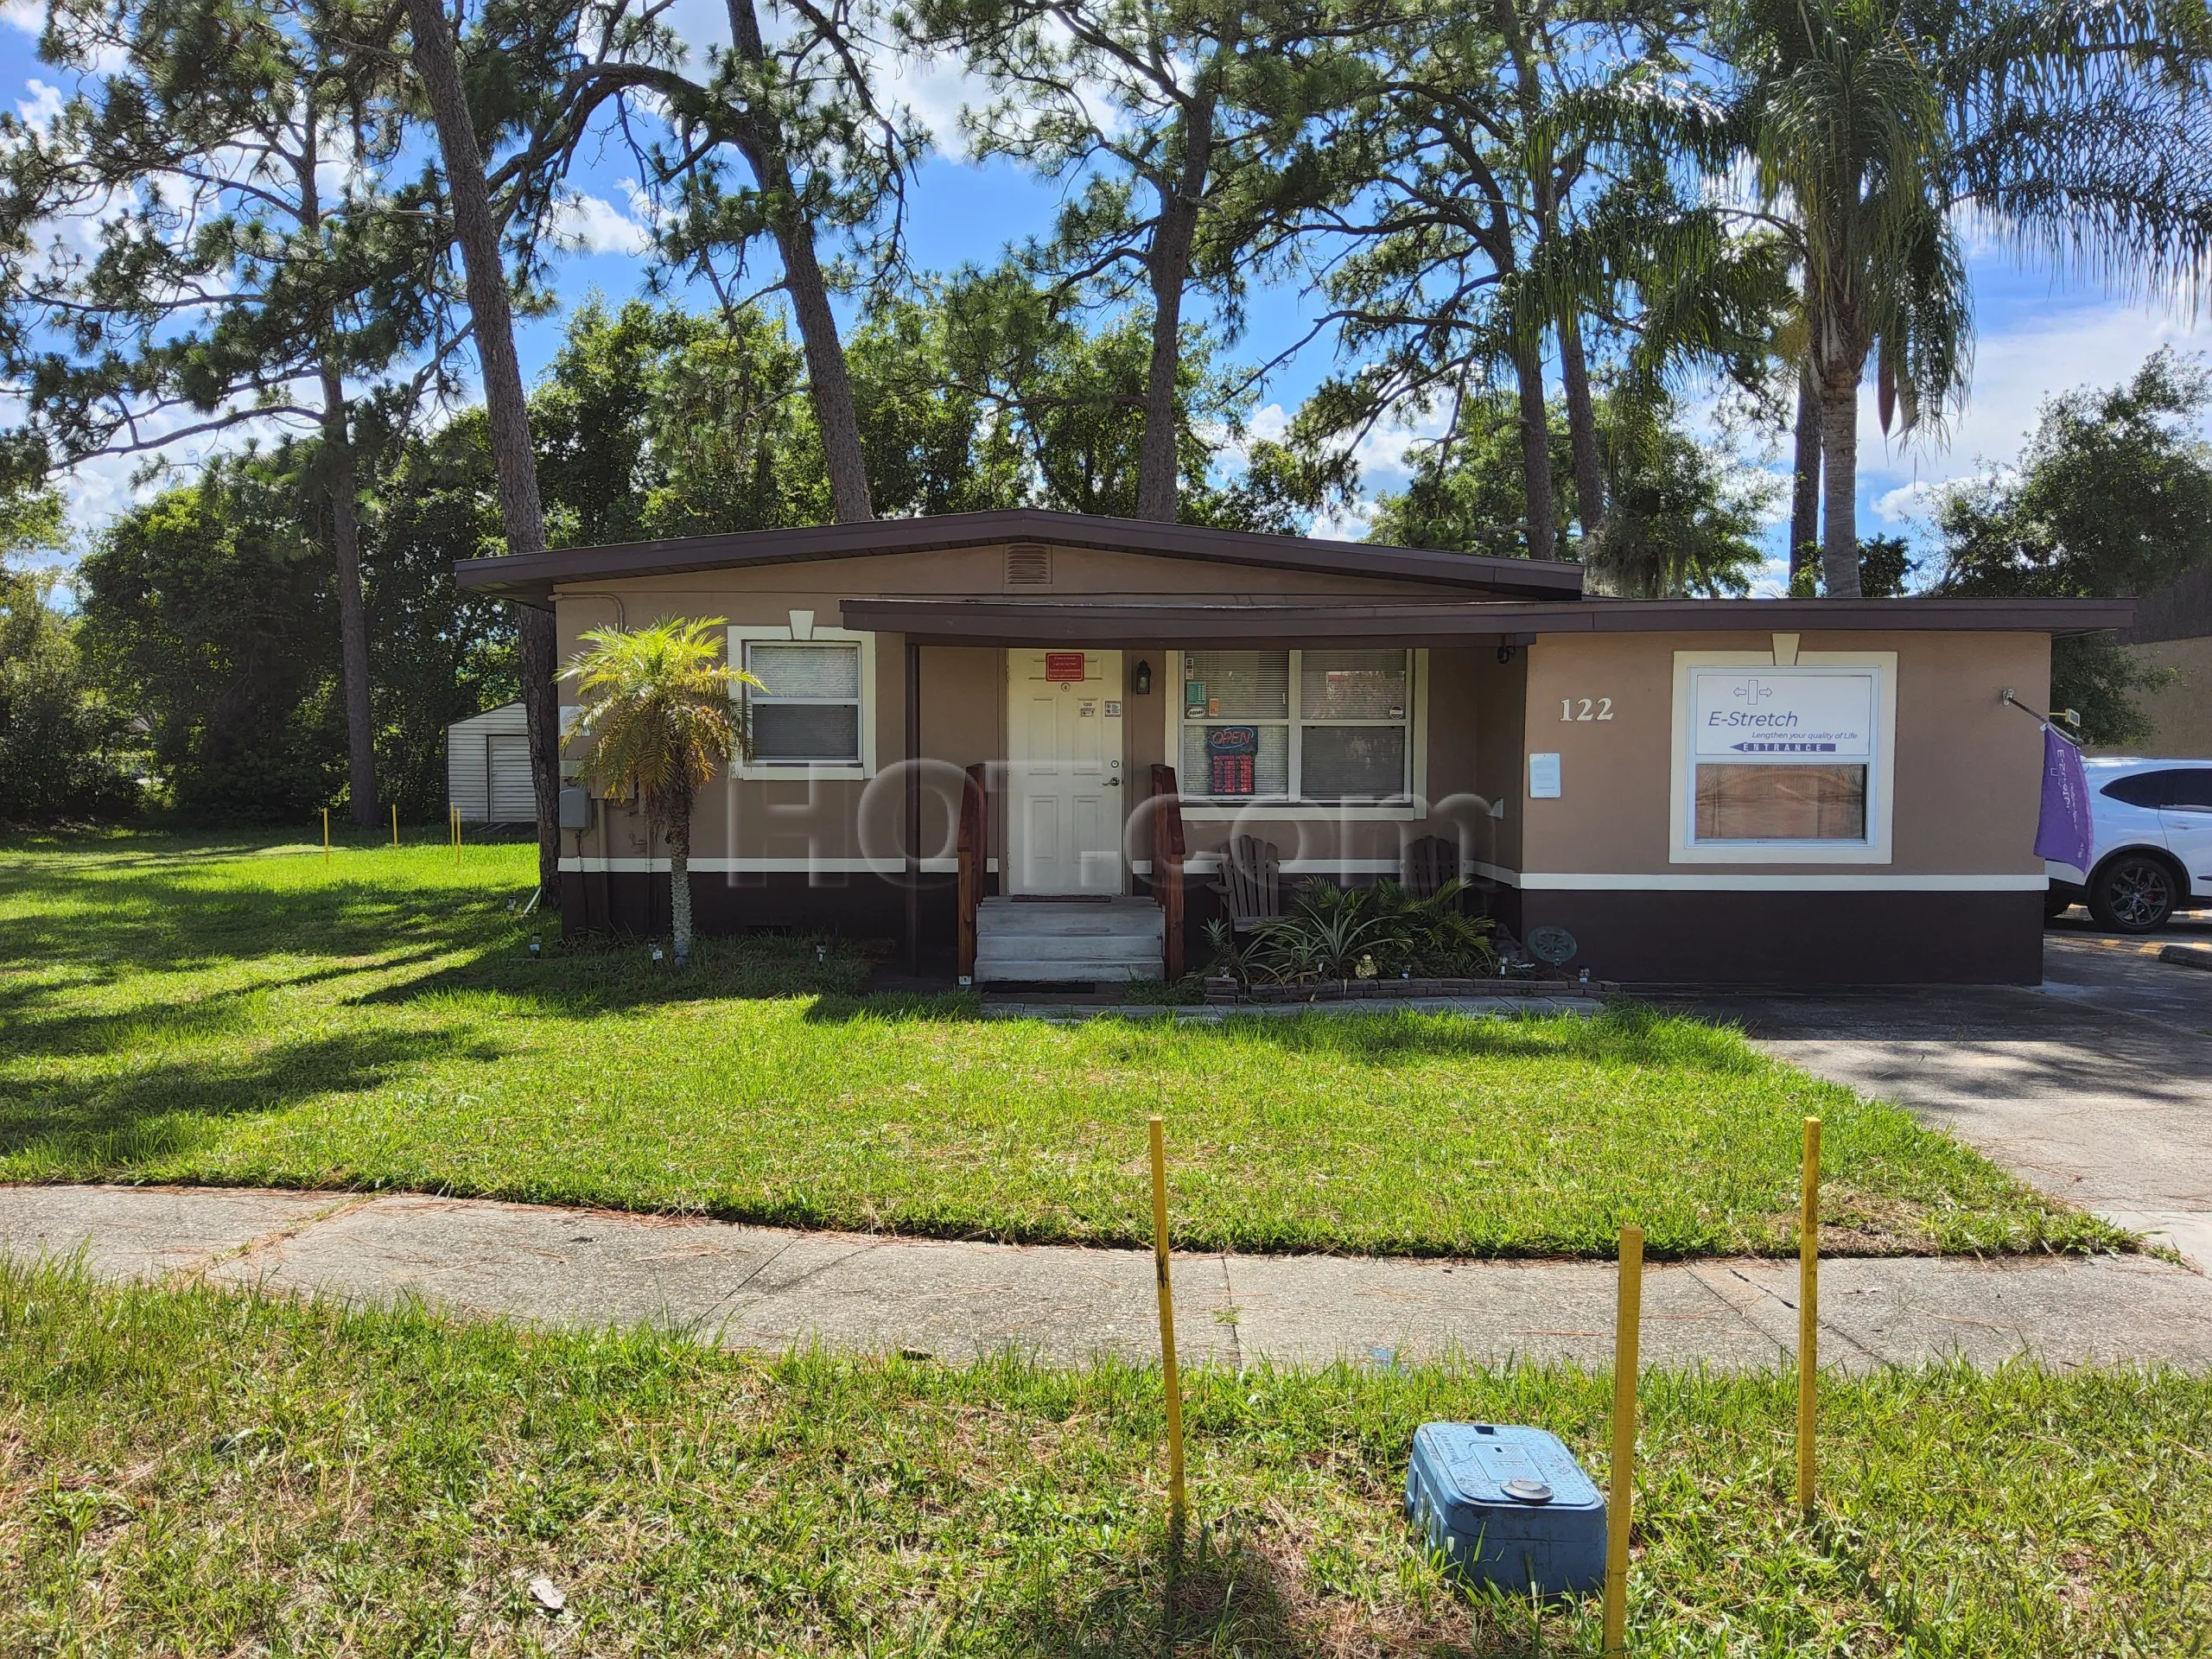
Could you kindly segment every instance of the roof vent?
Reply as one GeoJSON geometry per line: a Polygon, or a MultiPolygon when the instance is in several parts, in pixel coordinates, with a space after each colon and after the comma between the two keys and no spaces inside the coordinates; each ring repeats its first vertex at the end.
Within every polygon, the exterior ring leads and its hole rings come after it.
{"type": "Polygon", "coordinates": [[[1052,580],[1052,551],[1047,546],[1033,543],[1012,544],[1006,550],[1004,581],[1007,588],[1051,586],[1052,580]]]}

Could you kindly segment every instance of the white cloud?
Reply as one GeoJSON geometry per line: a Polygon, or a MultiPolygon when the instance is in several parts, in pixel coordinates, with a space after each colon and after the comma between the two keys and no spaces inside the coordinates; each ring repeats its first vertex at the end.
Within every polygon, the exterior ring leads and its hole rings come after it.
{"type": "Polygon", "coordinates": [[[555,237],[563,247],[590,254],[641,255],[650,248],[652,238],[647,229],[601,197],[580,194],[568,196],[556,212],[553,226],[555,237]]]}
{"type": "Polygon", "coordinates": [[[1926,480],[1919,480],[1886,491],[1875,497],[1870,504],[1873,512],[1885,521],[1897,524],[1907,524],[1923,519],[1945,486],[1926,480]]]}
{"type": "Polygon", "coordinates": [[[990,88],[957,55],[936,57],[901,53],[889,60],[883,80],[884,91],[910,111],[927,133],[937,152],[957,162],[966,158],[966,148],[960,119],[965,108],[983,106],[990,100],[990,88]]]}
{"type": "Polygon", "coordinates": [[[28,96],[16,99],[16,111],[27,126],[41,130],[50,128],[61,114],[66,100],[60,89],[35,76],[24,82],[28,96]]]}
{"type": "Polygon", "coordinates": [[[1977,343],[1968,404],[1940,442],[1921,438],[1907,445],[1884,439],[1872,383],[1862,391],[1859,435],[1861,477],[1876,510],[1896,522],[1907,516],[1892,509],[1927,499],[1935,487],[2012,461],[2034,430],[2044,399],[2082,386],[2110,386],[2124,383],[2162,345],[2201,351],[2212,343],[2204,328],[2191,329],[2177,318],[2118,302],[2061,307],[2002,333],[1985,329],[1977,343]]]}
{"type": "Polygon", "coordinates": [[[0,6],[0,24],[35,37],[43,32],[47,10],[42,0],[5,0],[0,6]]]}

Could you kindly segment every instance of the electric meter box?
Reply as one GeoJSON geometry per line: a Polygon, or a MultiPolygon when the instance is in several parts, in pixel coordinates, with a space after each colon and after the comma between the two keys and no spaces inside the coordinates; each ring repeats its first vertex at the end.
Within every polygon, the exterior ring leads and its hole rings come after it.
{"type": "Polygon", "coordinates": [[[1565,1445],[1554,1435],[1533,1427],[1440,1421],[1421,1425],[1414,1437],[1405,1498],[1406,1514],[1433,1550],[1442,1553],[1463,1574],[1510,1592],[1548,1596],[1598,1591],[1604,1579],[1606,1530],[1605,1500],[1565,1445]]]}

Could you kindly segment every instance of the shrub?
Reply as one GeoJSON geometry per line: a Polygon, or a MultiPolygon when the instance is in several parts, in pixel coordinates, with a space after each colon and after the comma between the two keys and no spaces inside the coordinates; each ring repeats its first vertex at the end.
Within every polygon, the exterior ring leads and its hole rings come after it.
{"type": "Polygon", "coordinates": [[[1429,897],[1416,897],[1395,880],[1355,888],[1317,881],[1303,883],[1283,915],[1258,923],[1249,943],[1238,941],[1225,922],[1213,921],[1207,929],[1215,972],[1246,983],[1289,984],[1382,977],[1487,977],[1497,972],[1498,956],[1490,938],[1494,925],[1489,918],[1467,915],[1459,903],[1464,884],[1452,880],[1429,897]]]}

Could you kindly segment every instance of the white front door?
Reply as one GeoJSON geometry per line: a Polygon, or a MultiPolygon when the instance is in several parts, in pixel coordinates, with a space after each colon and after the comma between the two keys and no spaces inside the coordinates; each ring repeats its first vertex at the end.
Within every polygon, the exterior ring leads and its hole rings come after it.
{"type": "Polygon", "coordinates": [[[1122,655],[1117,652],[1019,648],[1008,652],[1008,856],[1004,868],[1007,891],[1015,894],[1120,894],[1124,887],[1122,843],[1123,801],[1122,655]]]}

